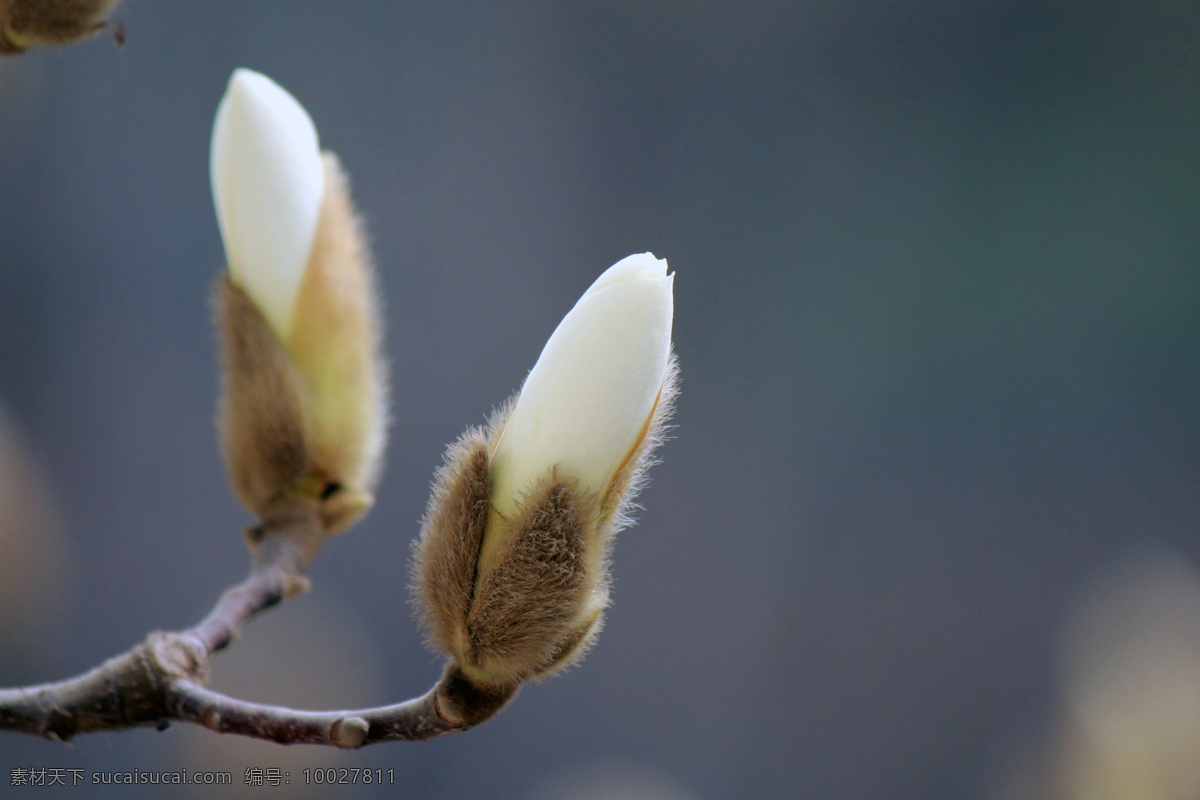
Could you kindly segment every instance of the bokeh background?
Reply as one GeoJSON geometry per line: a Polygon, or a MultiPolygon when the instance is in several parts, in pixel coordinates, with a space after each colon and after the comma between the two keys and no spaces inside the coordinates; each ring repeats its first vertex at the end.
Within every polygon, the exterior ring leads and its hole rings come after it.
{"type": "Polygon", "coordinates": [[[271,74],[310,110],[325,146],[341,155],[373,241],[386,308],[396,416],[376,510],[321,555],[310,594],[260,617],[215,665],[214,686],[259,701],[319,708],[388,704],[422,692],[438,677],[438,660],[423,648],[407,602],[406,567],[431,477],[445,445],[517,388],[556,323],[600,271],[627,254],[651,250],[677,270],[675,340],[684,376],[675,438],[663,448],[638,520],[616,546],[614,606],[599,645],[577,670],[526,690],[508,712],[463,736],[349,752],[248,742],[185,726],[80,737],[70,748],[0,731],[0,796],[17,768],[233,771],[232,790],[89,787],[91,797],[738,798],[1200,798],[1200,296],[1200,5],[1191,2],[805,1],[449,3],[125,0],[116,14],[128,33],[0,61],[0,686],[73,675],[138,642],[152,629],[190,626],[247,567],[241,532],[251,521],[228,493],[213,429],[217,376],[208,294],[224,258],[209,194],[208,149],[213,114],[231,70],[242,65],[271,74]],[[334,766],[394,769],[393,787],[304,787],[303,770],[334,766]],[[288,770],[290,787],[245,788],[248,767],[288,770]]]}

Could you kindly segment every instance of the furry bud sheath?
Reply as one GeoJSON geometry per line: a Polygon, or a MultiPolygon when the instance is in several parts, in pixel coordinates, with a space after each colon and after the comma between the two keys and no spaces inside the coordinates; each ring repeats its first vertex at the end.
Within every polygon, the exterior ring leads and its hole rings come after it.
{"type": "Polygon", "coordinates": [[[30,47],[67,44],[95,33],[103,27],[107,16],[117,4],[117,0],[0,0],[0,53],[17,54],[30,47]]]}
{"type": "Polygon", "coordinates": [[[675,399],[678,369],[670,350],[672,291],[665,263],[647,254],[623,260],[602,275],[555,331],[518,396],[494,415],[486,428],[469,430],[448,450],[444,466],[437,473],[414,561],[414,594],[432,647],[451,656],[468,677],[482,684],[512,684],[550,674],[580,658],[598,635],[609,599],[609,553],[615,533],[630,521],[626,513],[643,482],[655,448],[661,441],[675,399]]]}
{"type": "Polygon", "coordinates": [[[378,355],[379,325],[370,259],[338,160],[331,152],[320,153],[309,116],[290,95],[264,76],[241,69],[235,73],[214,126],[212,166],[214,193],[230,268],[219,280],[217,294],[218,319],[225,367],[220,418],[225,458],[238,498],[261,519],[300,499],[317,503],[327,531],[335,534],[355,521],[371,506],[385,439],[386,386],[378,355]]]}

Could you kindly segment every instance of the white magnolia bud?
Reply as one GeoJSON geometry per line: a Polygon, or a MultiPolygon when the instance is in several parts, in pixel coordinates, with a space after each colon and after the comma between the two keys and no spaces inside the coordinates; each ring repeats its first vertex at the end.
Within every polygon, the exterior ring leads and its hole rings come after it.
{"type": "Polygon", "coordinates": [[[210,157],[211,180],[217,216],[233,281],[251,297],[281,339],[286,341],[290,335],[297,297],[312,247],[325,189],[325,176],[315,127],[306,110],[285,90],[265,75],[246,69],[235,70],[217,110],[212,137],[210,157]]]}
{"type": "Polygon", "coordinates": [[[668,370],[673,312],[673,274],[667,276],[667,262],[645,253],[627,257],[605,271],[591,286],[554,332],[527,378],[492,456],[494,508],[503,515],[509,515],[529,489],[553,467],[564,477],[576,478],[583,489],[602,495],[644,437],[668,370]]]}
{"type": "Polygon", "coordinates": [[[597,637],[609,599],[608,558],[615,532],[629,522],[625,512],[642,485],[655,447],[661,442],[677,390],[677,368],[671,353],[673,275],[667,275],[667,263],[648,253],[627,257],[602,274],[557,327],[516,399],[493,415],[486,428],[469,430],[447,452],[445,466],[438,472],[416,555],[417,597],[431,645],[450,655],[468,678],[482,684],[507,685],[547,676],[580,659],[597,637]]]}
{"type": "Polygon", "coordinates": [[[216,209],[230,267],[218,290],[226,373],[221,416],[225,455],[238,496],[260,517],[299,498],[319,499],[327,531],[342,530],[370,506],[384,446],[387,390],[378,356],[379,330],[370,257],[340,164],[334,154],[320,152],[314,123],[294,98],[270,79],[247,69],[235,70],[217,112],[211,148],[211,175],[216,209]]]}

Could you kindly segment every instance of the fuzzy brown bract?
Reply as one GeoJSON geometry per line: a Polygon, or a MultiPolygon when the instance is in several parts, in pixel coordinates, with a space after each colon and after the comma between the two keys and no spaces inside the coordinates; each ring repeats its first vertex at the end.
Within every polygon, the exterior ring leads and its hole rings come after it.
{"type": "Polygon", "coordinates": [[[370,494],[378,480],[386,436],[388,396],[386,370],[379,356],[382,326],[372,260],[361,223],[352,203],[347,177],[334,153],[322,153],[325,191],[309,257],[296,299],[293,327],[285,343],[303,385],[311,460],[348,491],[370,494]]]}
{"type": "Polygon", "coordinates": [[[679,392],[680,373],[677,356],[672,352],[668,358],[664,379],[644,432],[616,473],[601,501],[600,512],[601,529],[611,536],[632,524],[631,511],[636,507],[634,501],[647,484],[649,468],[657,462],[654,453],[665,440],[668,432],[672,427],[669,423],[674,411],[679,392]]]}
{"type": "Polygon", "coordinates": [[[283,346],[254,302],[230,278],[228,272],[222,272],[216,287],[217,327],[220,333],[223,359],[223,382],[218,415],[224,456],[235,494],[249,510],[262,515],[269,504],[291,489],[298,488],[310,469],[298,376],[283,346]]]}
{"type": "Polygon", "coordinates": [[[501,426],[493,424],[490,433],[473,428],[448,449],[444,465],[438,472],[415,555],[412,586],[429,642],[435,649],[450,654],[466,673],[485,685],[517,683],[563,665],[566,654],[580,651],[579,616],[589,612],[596,592],[606,598],[604,575],[590,573],[586,529],[595,516],[595,501],[551,475],[522,506],[515,520],[500,519],[491,509],[490,451],[501,426]],[[499,527],[511,527],[506,546],[490,570],[480,567],[485,536],[497,535],[499,527]]]}
{"type": "Polygon", "coordinates": [[[561,650],[576,617],[587,604],[591,580],[588,575],[585,533],[589,503],[574,487],[550,478],[522,506],[519,518],[511,523],[517,528],[494,568],[477,578],[476,594],[466,621],[465,668],[490,678],[492,682],[508,682],[541,674],[561,650]]]}
{"type": "Polygon", "coordinates": [[[470,429],[447,450],[444,465],[438,470],[412,563],[413,595],[431,647],[450,656],[466,674],[482,684],[512,684],[545,677],[577,661],[587,652],[603,626],[603,613],[609,602],[609,555],[616,531],[628,524],[631,502],[645,482],[653,451],[662,440],[677,391],[678,364],[672,355],[656,405],[644,433],[601,496],[581,488],[576,480],[553,467],[525,494],[511,518],[503,517],[491,504],[491,454],[513,407],[512,401],[494,415],[486,429],[470,429]],[[492,546],[486,559],[485,545],[492,546]]]}
{"type": "Polygon", "coordinates": [[[444,466],[437,471],[420,538],[416,543],[412,571],[413,598],[420,612],[428,643],[432,648],[445,653],[457,653],[465,650],[465,621],[473,603],[478,562],[490,511],[490,476],[488,443],[481,430],[472,428],[447,449],[444,466]]]}
{"type": "Polygon", "coordinates": [[[104,26],[107,17],[119,0],[0,0],[0,53],[16,54],[34,45],[52,45],[69,43],[97,32],[104,26]]]}
{"type": "Polygon", "coordinates": [[[323,154],[326,189],[310,255],[297,298],[293,326],[286,340],[271,326],[253,299],[224,271],[219,279],[216,293],[217,325],[221,339],[223,378],[219,418],[224,455],[235,493],[246,507],[262,519],[298,498],[314,503],[328,533],[341,532],[371,507],[385,442],[387,411],[386,375],[379,358],[380,327],[371,261],[338,159],[331,153],[323,154]]]}

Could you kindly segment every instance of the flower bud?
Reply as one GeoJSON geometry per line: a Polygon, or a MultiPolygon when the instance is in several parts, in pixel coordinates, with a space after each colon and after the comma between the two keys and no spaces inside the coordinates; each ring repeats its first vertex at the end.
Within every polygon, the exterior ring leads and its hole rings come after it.
{"type": "Polygon", "coordinates": [[[290,94],[262,74],[241,69],[235,71],[217,112],[211,150],[211,171],[214,199],[229,266],[217,292],[226,369],[221,416],[226,459],[239,499],[261,517],[301,496],[319,503],[328,530],[333,533],[349,525],[370,506],[385,439],[386,388],[378,358],[379,325],[370,259],[339,163],[333,153],[320,153],[312,119],[290,94]]]}
{"type": "Polygon", "coordinates": [[[32,46],[40,45],[45,46],[70,43],[95,33],[104,27],[107,16],[117,4],[117,0],[0,0],[0,53],[17,54],[32,46]]]}
{"type": "Polygon", "coordinates": [[[666,275],[666,263],[644,253],[621,260],[598,278],[554,332],[516,399],[494,416],[486,429],[470,429],[450,450],[437,478],[423,526],[414,569],[416,595],[433,646],[451,655],[467,675],[481,683],[504,684],[546,675],[580,657],[597,635],[608,600],[608,552],[614,533],[627,522],[624,512],[642,483],[653,449],[660,442],[675,397],[677,369],[670,348],[673,276],[666,275]]]}
{"type": "MultiPolygon", "coordinates": [[[[553,467],[579,481],[582,490],[603,495],[644,436],[668,370],[673,312],[673,275],[666,275],[667,263],[647,253],[625,257],[599,277],[557,327],[524,384],[492,454],[494,488],[492,503],[499,514],[509,517],[537,479],[553,467]]],[[[500,549],[498,539],[488,542],[489,549],[500,549]]]]}

